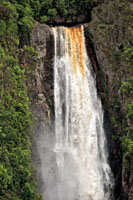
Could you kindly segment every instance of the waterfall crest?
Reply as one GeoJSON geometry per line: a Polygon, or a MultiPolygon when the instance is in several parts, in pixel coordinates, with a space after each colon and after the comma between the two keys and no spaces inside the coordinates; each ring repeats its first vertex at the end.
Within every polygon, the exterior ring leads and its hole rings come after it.
{"type": "Polygon", "coordinates": [[[54,151],[56,156],[57,170],[57,192],[58,200],[112,200],[111,193],[113,186],[113,182],[111,170],[107,161],[108,155],[106,140],[103,125],[103,112],[101,102],[97,95],[95,78],[93,74],[91,64],[86,52],[83,26],[70,28],[62,27],[53,28],[55,44],[54,78],[54,90],[55,112],[55,136],[56,138],[54,151]]]}

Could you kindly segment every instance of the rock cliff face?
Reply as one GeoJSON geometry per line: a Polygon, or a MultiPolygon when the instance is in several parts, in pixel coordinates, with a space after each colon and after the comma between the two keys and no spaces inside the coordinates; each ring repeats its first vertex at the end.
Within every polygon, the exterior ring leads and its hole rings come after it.
{"type": "Polygon", "coordinates": [[[112,134],[112,138],[110,138],[110,156],[112,169],[113,169],[116,182],[115,195],[115,199],[126,199],[131,200],[133,197],[133,157],[132,152],[128,148],[128,143],[126,143],[126,152],[123,157],[124,151],[122,149],[122,145],[127,137],[132,139],[133,126],[132,128],[132,118],[128,113],[127,106],[132,100],[131,94],[126,94],[126,96],[122,90],[123,83],[127,83],[132,77],[131,62],[131,55],[128,50],[131,49],[132,40],[131,40],[133,31],[130,25],[131,19],[130,1],[126,2],[126,3],[118,1],[106,1],[103,5],[96,8],[93,12],[92,19],[91,23],[85,26],[87,43],[88,47],[88,53],[90,48],[88,44],[91,45],[93,50],[90,55],[97,77],[98,88],[101,94],[101,96],[104,106],[105,110],[107,110],[112,126],[113,130],[112,134]],[[125,53],[126,49],[128,53],[125,53]]]}
{"type": "MultiPolygon", "coordinates": [[[[127,75],[125,72],[124,75],[121,71],[117,72],[116,71],[111,63],[106,56],[102,44],[97,43],[97,41],[93,38],[92,38],[90,34],[90,41],[88,37],[88,39],[89,43],[93,43],[94,50],[92,53],[91,46],[88,47],[88,52],[91,52],[90,56],[94,69],[96,73],[97,77],[98,90],[99,90],[104,107],[105,111],[107,111],[106,116],[110,117],[110,122],[113,117],[112,113],[108,112],[112,109],[111,108],[116,106],[115,103],[119,106],[119,110],[118,113],[113,114],[117,118],[119,118],[116,120],[120,122],[119,127],[115,126],[114,125],[112,121],[111,125],[112,123],[112,134],[111,132],[112,138],[110,136],[109,138],[110,161],[111,163],[112,169],[114,173],[116,185],[115,188],[115,199],[127,199],[131,200],[133,196],[133,188],[132,183],[133,177],[132,172],[133,163],[132,155],[125,155],[122,159],[121,153],[122,155],[120,141],[120,136],[118,132],[118,131],[122,131],[122,120],[124,120],[131,125],[131,121],[127,118],[124,112],[124,101],[125,99],[121,96],[120,85],[121,79],[125,80],[127,75]],[[117,96],[117,98],[114,97],[117,96]],[[106,87],[106,92],[105,90],[106,87]]],[[[91,27],[88,27],[89,33],[93,34],[91,27]]]]}
{"type": "Polygon", "coordinates": [[[89,16],[84,15],[76,16],[70,16],[66,18],[61,17],[58,15],[53,19],[54,18],[49,16],[47,20],[47,24],[52,25],[59,25],[57,26],[62,25],[71,26],[75,24],[83,23],[91,21],[90,20],[90,16],[88,15],[89,16]]]}
{"type": "Polygon", "coordinates": [[[110,73],[111,69],[111,66],[105,56],[103,51],[100,51],[99,46],[96,49],[97,42],[93,39],[92,34],[92,30],[89,23],[84,25],[87,53],[91,60],[93,68],[96,74],[97,87],[99,95],[101,98],[103,104],[104,110],[104,126],[106,130],[108,144],[109,154],[109,159],[112,170],[114,174],[115,180],[115,200],[117,199],[121,199],[120,195],[122,195],[122,188],[120,187],[121,183],[122,164],[122,160],[119,157],[119,153],[118,153],[120,148],[118,142],[117,144],[117,140],[113,140],[112,138],[115,130],[111,124],[109,109],[111,108],[109,100],[109,93],[105,93],[105,85],[110,88],[113,85],[109,86],[111,79],[110,81],[111,78],[108,73],[110,73]],[[102,64],[101,62],[102,59],[102,64]]]}
{"type": "Polygon", "coordinates": [[[36,119],[35,128],[35,136],[32,143],[32,147],[33,157],[32,159],[36,169],[37,169],[37,177],[39,182],[38,186],[38,190],[42,195],[45,186],[43,182],[44,179],[42,171],[43,171],[43,166],[40,160],[47,159],[40,156],[42,156],[42,152],[47,151],[47,155],[49,155],[52,141],[48,142],[50,143],[44,145],[45,142],[44,135],[49,138],[54,138],[53,131],[53,97],[53,73],[54,43],[53,36],[51,28],[47,25],[44,24],[42,25],[36,21],[34,26],[32,34],[33,36],[33,45],[36,50],[37,50],[38,54],[36,58],[36,63],[37,63],[35,71],[32,80],[31,79],[29,85],[32,95],[32,108],[31,108],[36,119]]]}

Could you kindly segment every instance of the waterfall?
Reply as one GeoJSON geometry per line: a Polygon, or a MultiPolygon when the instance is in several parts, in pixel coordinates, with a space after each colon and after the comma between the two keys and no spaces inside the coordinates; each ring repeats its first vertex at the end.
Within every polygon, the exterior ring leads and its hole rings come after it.
{"type": "Polygon", "coordinates": [[[55,196],[58,196],[57,200],[112,200],[111,192],[113,187],[113,180],[111,170],[107,160],[108,156],[107,144],[103,124],[103,111],[101,102],[97,95],[96,84],[91,64],[86,52],[83,26],[70,28],[64,27],[57,27],[53,28],[55,44],[54,73],[54,91],[55,113],[55,145],[54,149],[57,167],[57,178],[56,182],[57,190],[55,196]]]}

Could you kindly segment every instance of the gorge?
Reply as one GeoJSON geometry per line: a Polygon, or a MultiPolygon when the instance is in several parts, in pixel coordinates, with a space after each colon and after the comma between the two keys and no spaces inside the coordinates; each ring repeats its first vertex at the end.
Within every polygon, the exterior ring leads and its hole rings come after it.
{"type": "Polygon", "coordinates": [[[133,194],[133,75],[132,64],[133,62],[133,32],[132,25],[133,17],[132,8],[133,4],[131,0],[27,0],[1,0],[0,3],[0,200],[83,200],[109,200],[133,200],[133,194]]]}

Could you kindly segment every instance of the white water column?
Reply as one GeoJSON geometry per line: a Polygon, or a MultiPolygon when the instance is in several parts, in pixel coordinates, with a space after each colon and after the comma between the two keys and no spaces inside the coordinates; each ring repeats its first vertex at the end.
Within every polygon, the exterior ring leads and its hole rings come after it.
{"type": "Polygon", "coordinates": [[[97,95],[96,84],[91,64],[86,52],[84,35],[83,26],[70,28],[62,27],[53,28],[55,44],[54,78],[54,90],[55,112],[55,132],[56,138],[54,152],[55,152],[57,167],[57,192],[58,200],[113,200],[112,196],[113,180],[111,170],[107,160],[108,156],[107,144],[103,126],[103,112],[101,102],[97,95]]]}

